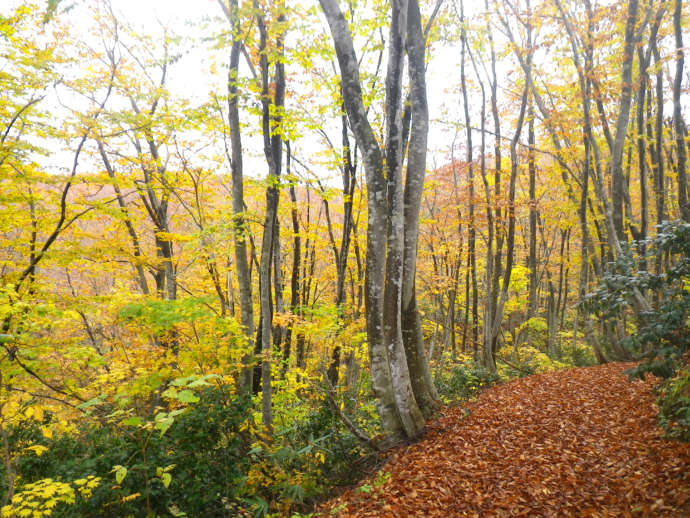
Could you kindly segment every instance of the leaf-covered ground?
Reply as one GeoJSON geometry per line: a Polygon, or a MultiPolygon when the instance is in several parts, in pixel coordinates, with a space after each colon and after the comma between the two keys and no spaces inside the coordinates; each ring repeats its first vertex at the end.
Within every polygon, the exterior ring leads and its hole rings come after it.
{"type": "Polygon", "coordinates": [[[622,371],[631,365],[609,364],[590,368],[580,368],[527,377],[485,390],[477,400],[462,407],[446,408],[441,418],[429,424],[427,434],[421,442],[397,450],[382,469],[391,475],[379,474],[356,489],[349,490],[322,508],[323,516],[400,518],[405,517],[573,516],[582,517],[690,517],[690,445],[662,439],[657,425],[652,380],[629,382],[622,371]]]}

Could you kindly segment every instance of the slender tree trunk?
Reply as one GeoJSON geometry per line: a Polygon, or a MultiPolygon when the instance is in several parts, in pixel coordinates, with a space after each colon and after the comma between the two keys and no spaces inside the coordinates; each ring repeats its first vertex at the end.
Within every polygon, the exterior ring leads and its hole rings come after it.
{"type": "MultiPolygon", "coordinates": [[[[283,287],[282,266],[282,260],[280,236],[280,221],[276,215],[274,234],[273,259],[273,273],[274,295],[274,306],[277,313],[284,313],[283,287]]],[[[274,325],[272,330],[273,338],[273,347],[279,350],[283,343],[285,329],[280,325],[274,325]]]]}
{"type": "Polygon", "coordinates": [[[534,317],[537,311],[537,219],[536,196],[536,169],[534,148],[535,144],[534,121],[534,113],[533,104],[530,97],[528,113],[528,163],[529,185],[529,254],[528,258],[529,280],[528,319],[534,317]]]}
{"type": "MultiPolygon", "coordinates": [[[[480,126],[481,138],[480,161],[480,173],[484,187],[486,202],[487,232],[487,244],[485,274],[485,292],[483,298],[483,317],[482,340],[483,345],[491,341],[491,328],[492,316],[495,310],[495,301],[492,295],[491,284],[494,277],[494,253],[493,249],[494,239],[494,214],[492,210],[490,188],[487,177],[486,166],[486,134],[485,130],[486,118],[486,95],[485,88],[475,61],[472,56],[471,48],[467,47],[481,91],[481,115],[480,126]]],[[[492,84],[492,103],[495,107],[495,90],[492,84]]],[[[475,342],[475,362],[477,358],[477,346],[475,342]]],[[[495,121],[498,131],[498,117],[495,121]]]]}
{"type": "Polygon", "coordinates": [[[508,230],[506,242],[506,262],[501,289],[492,325],[491,340],[488,344],[484,343],[484,353],[483,362],[485,367],[491,372],[496,372],[495,354],[497,341],[500,331],[505,305],[507,300],[514,258],[515,214],[515,192],[518,170],[517,144],[519,140],[523,124],[529,91],[527,85],[522,94],[521,105],[515,132],[511,142],[511,172],[508,199],[508,230]]]}
{"type": "MultiPolygon", "coordinates": [[[[260,34],[260,67],[262,90],[261,100],[262,108],[262,127],[264,151],[268,167],[268,186],[266,190],[266,209],[259,270],[261,310],[262,394],[262,413],[263,423],[269,434],[272,433],[272,388],[271,384],[272,352],[272,320],[273,312],[271,297],[271,270],[277,245],[276,226],[279,197],[278,180],[281,174],[282,140],[280,133],[275,131],[282,124],[280,110],[284,104],[285,84],[284,66],[281,59],[276,59],[274,80],[275,88],[272,100],[269,91],[269,64],[267,52],[268,35],[263,15],[257,13],[257,22],[260,34]]],[[[277,48],[279,53],[283,53],[283,34],[277,36],[277,48]]],[[[278,21],[281,22],[285,16],[281,14],[278,21]]]]}
{"type": "MultiPolygon", "coordinates": [[[[347,261],[349,252],[353,222],[352,214],[353,202],[352,203],[356,181],[356,168],[353,164],[348,133],[347,118],[344,107],[341,119],[342,153],[342,163],[341,167],[343,186],[343,203],[344,215],[342,236],[339,249],[337,249],[333,240],[334,257],[336,265],[336,298],[335,302],[339,318],[345,320],[344,312],[347,295],[345,288],[345,282],[347,271],[347,261]]],[[[341,346],[337,342],[332,353],[331,362],[327,372],[331,386],[337,386],[341,359],[341,346]]],[[[332,236],[330,220],[328,217],[329,232],[332,236]]]]}
{"type": "Polygon", "coordinates": [[[624,241],[626,237],[623,224],[624,177],[622,163],[625,138],[627,131],[632,98],[632,72],[633,66],[636,24],[638,16],[638,0],[629,0],[626,18],[625,31],[625,41],[623,50],[622,79],[621,94],[618,117],[616,122],[615,135],[613,143],[611,163],[612,185],[612,199],[611,204],[613,225],[619,241],[624,241]]]}
{"type": "MultiPolygon", "coordinates": [[[[487,28],[490,46],[491,66],[491,78],[490,83],[491,93],[490,97],[492,116],[494,123],[494,157],[495,161],[494,172],[494,190],[495,222],[494,226],[495,246],[493,259],[486,262],[491,264],[492,279],[487,277],[488,283],[487,289],[490,302],[487,306],[484,317],[484,336],[482,350],[482,357],[487,349],[495,350],[495,345],[493,341],[493,324],[497,308],[502,267],[502,259],[505,233],[503,213],[501,207],[501,191],[502,159],[500,118],[498,108],[498,78],[496,70],[496,56],[492,34],[493,28],[487,16],[487,28]]],[[[485,0],[485,8],[488,14],[488,0],[485,0]]]]}
{"type": "Polygon", "coordinates": [[[466,32],[464,21],[464,2],[461,0],[460,4],[461,10],[461,15],[462,31],[461,36],[462,40],[461,53],[461,81],[466,131],[466,159],[468,170],[467,175],[467,179],[469,187],[469,229],[468,242],[470,261],[470,273],[472,285],[472,300],[471,304],[472,312],[472,339],[474,344],[478,344],[478,291],[476,269],[476,237],[475,214],[475,195],[473,153],[471,126],[467,93],[465,70],[466,54],[468,47],[466,32]]]}
{"type": "Polygon", "coordinates": [[[690,205],[688,202],[688,191],[686,175],[686,160],[685,131],[684,122],[682,116],[682,108],[680,99],[683,75],[684,61],[684,56],[681,21],[682,15],[682,0],[675,0],[673,21],[674,29],[676,52],[676,63],[675,76],[673,86],[673,120],[676,145],[677,170],[678,186],[678,200],[681,218],[686,221],[690,221],[690,205]]]}
{"type": "Polygon", "coordinates": [[[237,281],[239,290],[240,320],[247,343],[247,353],[242,357],[243,366],[241,378],[241,393],[248,394],[253,387],[253,375],[251,345],[255,333],[252,295],[251,274],[247,248],[248,230],[244,211],[243,160],[238,100],[239,96],[238,88],[239,62],[242,44],[237,0],[231,0],[229,10],[223,1],[220,5],[225,11],[231,26],[232,40],[228,78],[228,127],[231,145],[230,161],[232,186],[233,239],[237,281]]]}
{"type": "MultiPolygon", "coordinates": [[[[467,255],[464,284],[465,282],[465,293],[464,299],[465,303],[462,339],[462,350],[465,351],[467,347],[467,340],[469,324],[470,306],[470,265],[471,263],[469,250],[467,255]]],[[[477,343],[473,343],[473,359],[478,360],[477,343]]]]}
{"type": "MultiPolygon", "coordinates": [[[[655,88],[656,106],[655,129],[654,178],[655,176],[655,194],[657,221],[657,225],[661,225],[666,219],[665,196],[664,162],[663,151],[663,109],[664,105],[663,88],[663,72],[660,55],[655,41],[653,51],[654,52],[655,66],[657,68],[655,88]]],[[[655,263],[655,273],[659,275],[662,271],[662,252],[657,252],[655,263]]]]}
{"type": "Polygon", "coordinates": [[[639,79],[640,85],[638,89],[636,120],[638,162],[640,189],[640,227],[638,235],[635,237],[637,241],[636,245],[639,253],[640,270],[647,271],[646,250],[646,243],[648,228],[648,212],[647,167],[645,133],[645,102],[651,102],[651,99],[646,99],[646,95],[649,78],[647,72],[648,63],[645,59],[643,50],[638,48],[638,53],[639,79]]]}
{"type": "Polygon", "coordinates": [[[428,123],[428,114],[425,72],[425,40],[422,32],[421,17],[417,1],[413,0],[408,2],[407,29],[407,46],[410,93],[412,106],[407,171],[403,197],[404,241],[401,304],[401,330],[412,387],[417,404],[424,415],[429,416],[440,406],[440,400],[432,381],[423,340],[421,321],[416,301],[416,269],[420,211],[426,165],[428,123]]]}
{"type": "MultiPolygon", "coordinates": [[[[291,277],[291,289],[290,310],[295,317],[299,314],[300,292],[300,271],[301,249],[301,241],[297,208],[297,199],[294,185],[290,183],[289,192],[291,203],[291,215],[293,239],[292,238],[293,257],[291,277]]],[[[283,362],[282,371],[283,377],[286,373],[288,368],[291,350],[292,337],[294,325],[292,320],[286,330],[283,352],[283,362]]],[[[286,168],[288,176],[290,175],[291,152],[289,142],[287,142],[287,147],[286,168]]]]}

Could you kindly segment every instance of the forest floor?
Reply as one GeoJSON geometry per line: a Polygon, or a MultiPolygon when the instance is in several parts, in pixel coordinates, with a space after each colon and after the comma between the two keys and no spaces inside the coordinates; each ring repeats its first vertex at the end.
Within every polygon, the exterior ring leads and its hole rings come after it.
{"type": "Polygon", "coordinates": [[[395,450],[379,473],[320,507],[321,516],[401,518],[412,517],[450,517],[567,516],[590,517],[690,517],[690,444],[664,440],[657,422],[653,379],[629,382],[623,371],[632,365],[619,363],[540,374],[512,381],[483,391],[477,400],[458,407],[445,408],[440,418],[428,423],[427,433],[421,441],[395,450]]]}

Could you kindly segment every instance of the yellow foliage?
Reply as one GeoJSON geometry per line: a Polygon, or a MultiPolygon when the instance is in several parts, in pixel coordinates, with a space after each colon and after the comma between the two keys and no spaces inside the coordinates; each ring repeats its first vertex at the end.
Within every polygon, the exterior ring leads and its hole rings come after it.
{"type": "Polygon", "coordinates": [[[25,450],[32,451],[38,456],[40,456],[48,450],[48,448],[44,446],[40,445],[33,445],[25,448],[25,450]]]}
{"type": "Polygon", "coordinates": [[[47,478],[23,486],[21,491],[17,492],[12,498],[11,503],[3,507],[0,511],[1,518],[20,517],[38,518],[51,515],[55,507],[59,504],[75,504],[77,492],[82,498],[87,499],[91,496],[92,490],[100,484],[100,477],[90,476],[76,480],[72,483],[76,489],[71,484],[47,478]]]}
{"type": "Polygon", "coordinates": [[[533,347],[520,347],[517,352],[518,360],[519,365],[528,364],[533,368],[536,373],[543,373],[566,368],[569,366],[559,361],[550,359],[547,354],[544,353],[533,347]]]}

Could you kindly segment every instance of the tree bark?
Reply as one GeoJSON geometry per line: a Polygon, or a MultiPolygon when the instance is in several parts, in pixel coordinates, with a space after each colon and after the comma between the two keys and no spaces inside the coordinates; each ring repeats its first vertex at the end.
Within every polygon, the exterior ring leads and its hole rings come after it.
{"type": "Polygon", "coordinates": [[[491,339],[488,343],[484,343],[483,364],[491,372],[496,372],[495,356],[497,339],[499,334],[505,305],[507,300],[514,258],[515,214],[515,191],[518,169],[517,144],[519,140],[523,124],[526,109],[529,86],[525,86],[522,96],[520,110],[514,135],[511,141],[511,172],[508,197],[508,229],[506,241],[506,263],[502,281],[501,292],[496,307],[492,324],[491,339]]]}
{"type": "Polygon", "coordinates": [[[690,221],[690,205],[688,202],[688,195],[686,173],[685,127],[682,115],[682,108],[680,99],[683,75],[684,57],[681,20],[682,16],[682,0],[675,0],[673,23],[674,27],[676,58],[675,76],[673,86],[673,119],[676,148],[678,188],[678,200],[681,218],[686,221],[690,221]]]}
{"type": "MultiPolygon", "coordinates": [[[[268,168],[268,185],[266,191],[266,209],[259,270],[261,310],[262,394],[262,414],[263,424],[269,434],[272,434],[272,388],[271,384],[272,350],[272,321],[273,311],[271,297],[271,269],[277,244],[276,225],[279,196],[279,178],[281,173],[282,139],[278,130],[282,121],[280,111],[284,103],[285,87],[285,77],[284,66],[280,58],[276,59],[274,66],[275,72],[273,80],[275,87],[272,100],[269,91],[269,64],[267,52],[268,33],[262,14],[257,14],[257,22],[260,34],[260,67],[262,90],[261,94],[262,114],[262,127],[264,151],[268,168]]],[[[283,53],[283,35],[281,31],[277,37],[276,45],[279,53],[283,53]]],[[[285,19],[282,13],[278,19],[279,23],[285,19]]]]}
{"type": "Polygon", "coordinates": [[[417,1],[413,0],[408,2],[407,29],[407,46],[410,93],[412,107],[406,180],[404,188],[403,212],[404,222],[404,258],[402,284],[401,325],[403,341],[413,390],[417,402],[424,415],[429,416],[439,407],[440,401],[432,381],[423,340],[421,322],[416,299],[416,268],[419,226],[419,216],[426,166],[427,138],[429,125],[425,73],[425,44],[421,23],[421,17],[417,1]]]}
{"type": "Polygon", "coordinates": [[[382,153],[368,120],[363,101],[357,59],[349,29],[336,0],[319,0],[328,22],[335,46],[340,71],[344,102],[349,121],[363,155],[368,191],[368,204],[367,253],[365,299],[373,390],[384,429],[395,438],[402,436],[417,437],[423,429],[424,421],[412,390],[410,375],[402,339],[401,309],[404,242],[404,227],[402,173],[402,136],[401,95],[403,48],[406,32],[408,3],[403,0],[394,0],[392,6],[391,31],[386,89],[386,153],[385,170],[382,153]]]}
{"type": "Polygon", "coordinates": [[[530,96],[528,114],[528,164],[529,186],[529,253],[528,258],[529,280],[529,294],[527,319],[531,318],[535,316],[537,311],[537,219],[536,196],[536,169],[534,149],[535,143],[534,120],[534,113],[533,104],[530,96]]]}
{"type": "Polygon", "coordinates": [[[247,246],[248,232],[244,209],[243,170],[243,158],[240,123],[239,119],[238,86],[239,64],[242,44],[237,0],[230,0],[229,10],[222,0],[220,3],[228,18],[232,32],[232,42],[228,78],[228,126],[231,144],[230,162],[232,186],[233,238],[235,261],[235,269],[239,288],[240,320],[247,343],[245,347],[247,351],[242,357],[243,367],[241,377],[241,394],[249,394],[253,386],[253,375],[251,346],[255,331],[252,298],[251,276],[247,246]]]}

